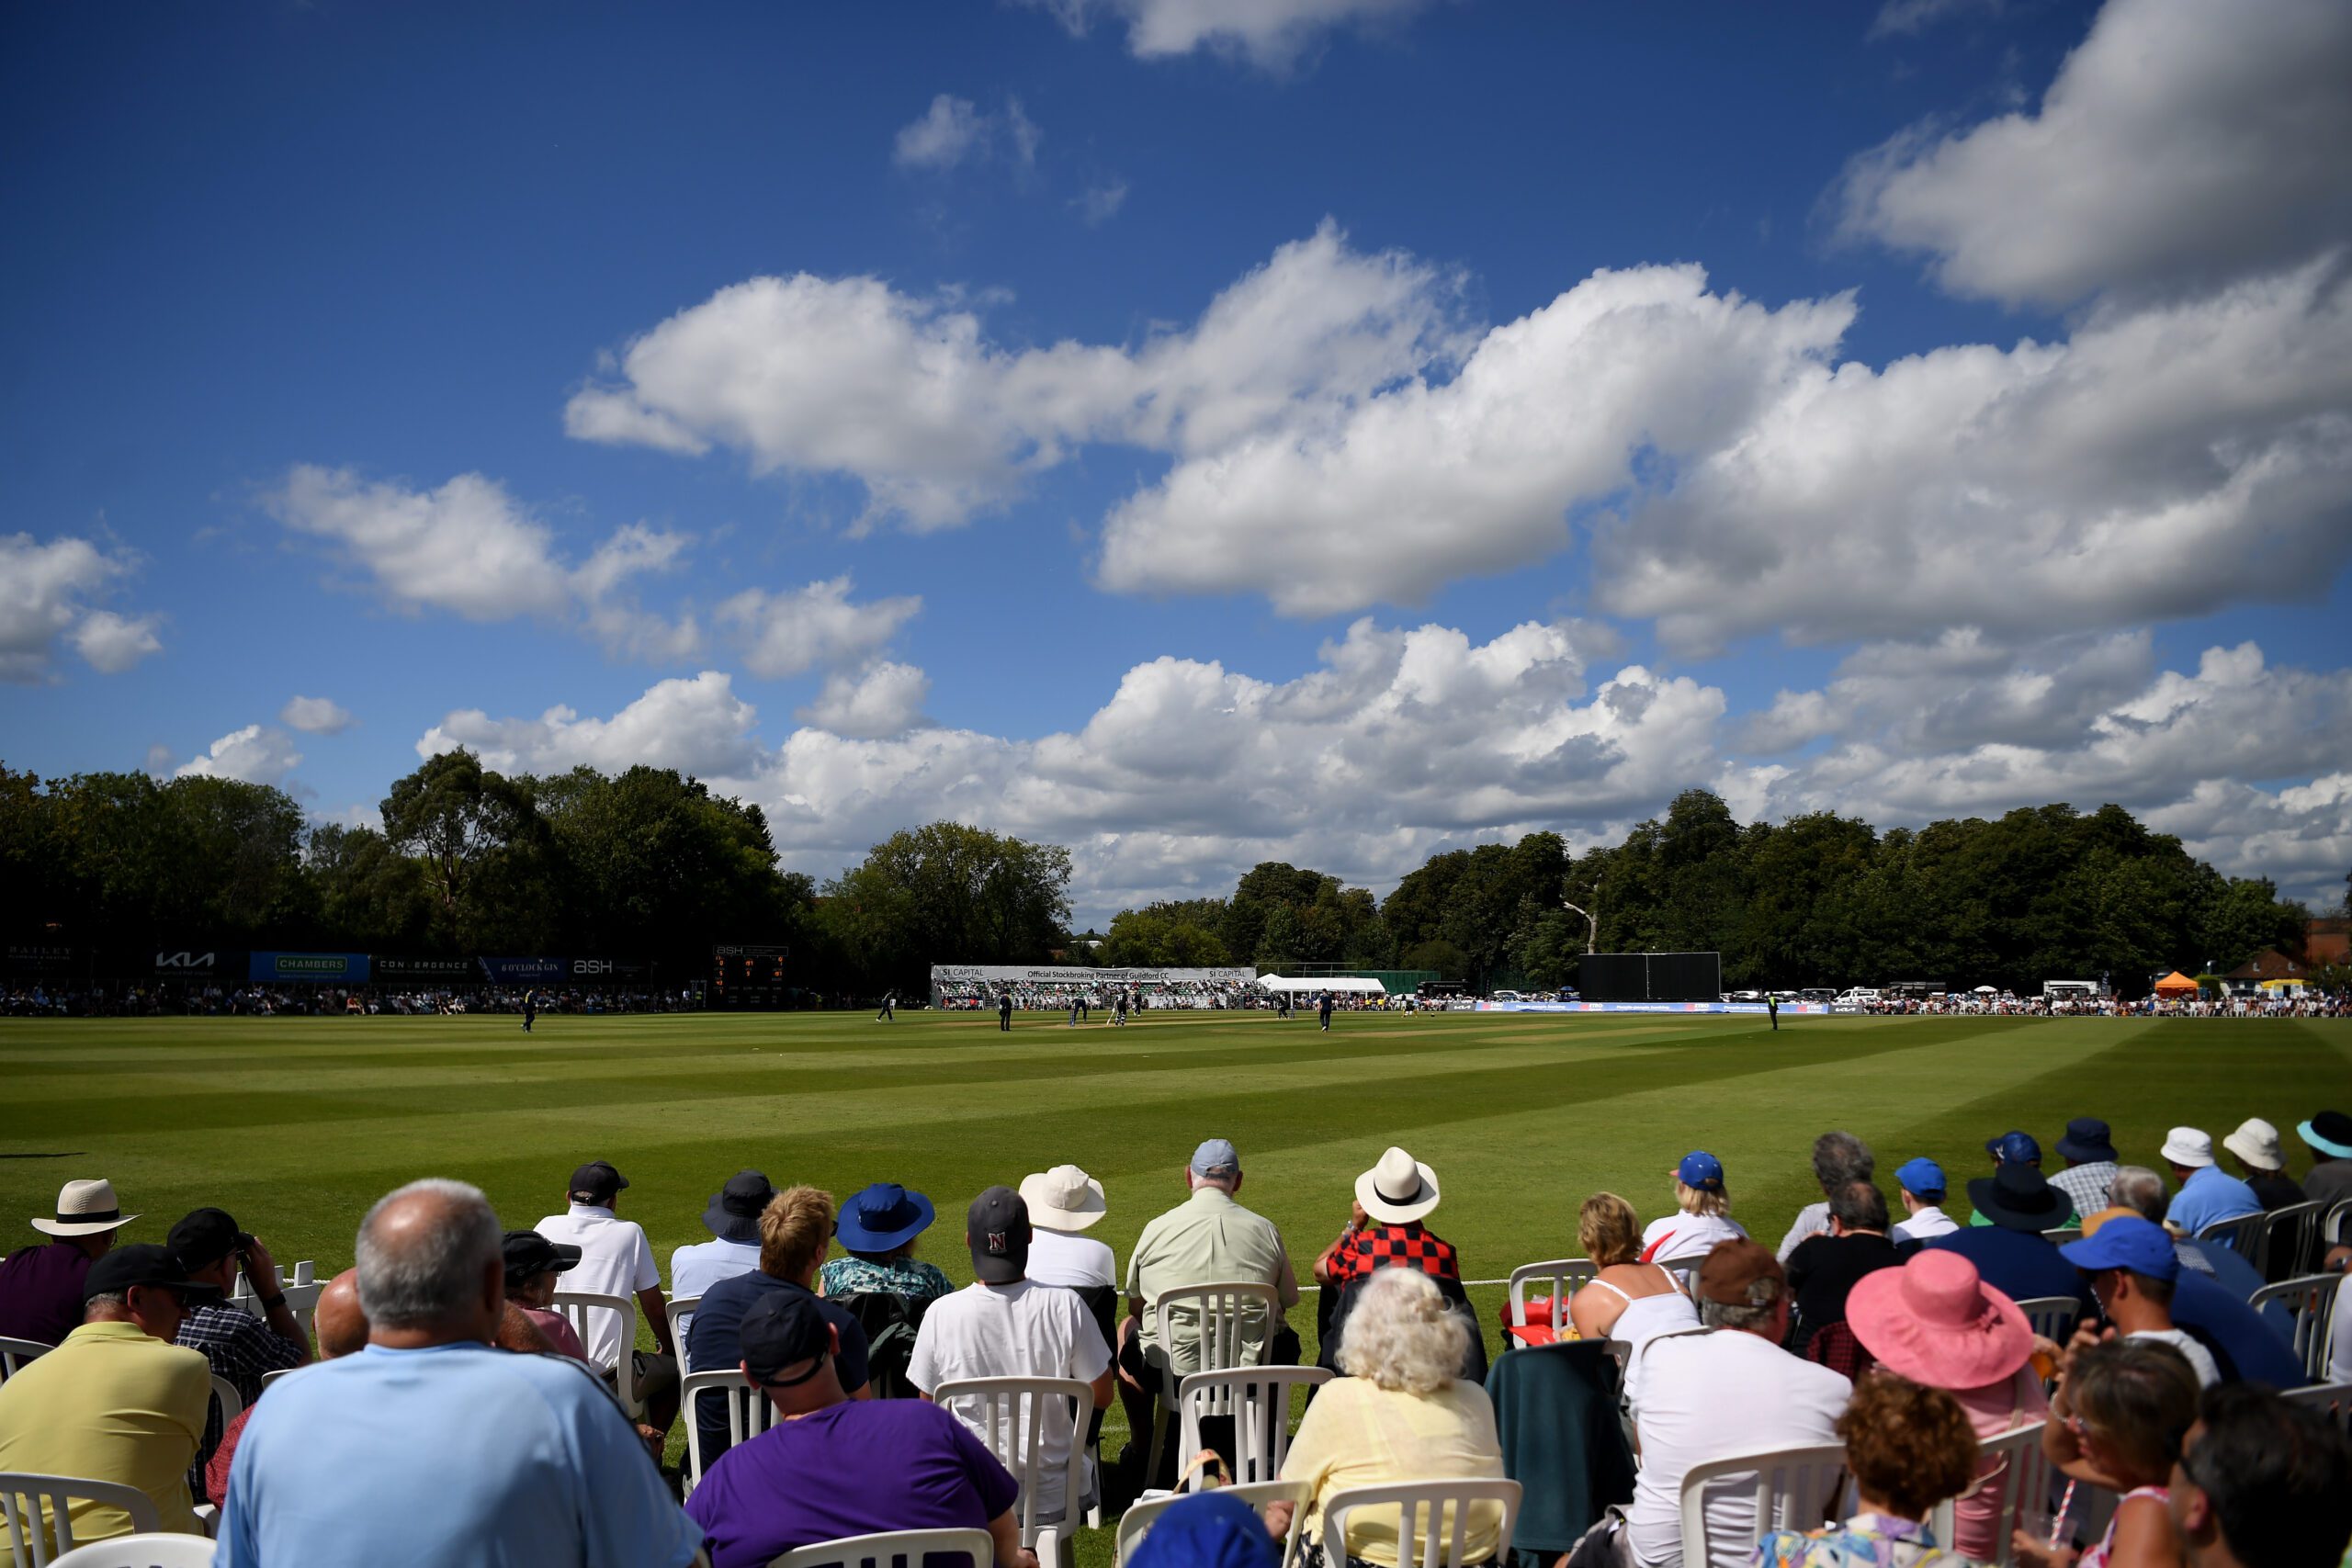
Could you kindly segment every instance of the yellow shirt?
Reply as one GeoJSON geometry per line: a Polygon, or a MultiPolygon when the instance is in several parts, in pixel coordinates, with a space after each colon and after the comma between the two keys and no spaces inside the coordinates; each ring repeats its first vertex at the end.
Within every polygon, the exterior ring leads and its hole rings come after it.
{"type": "MultiPolygon", "coordinates": [[[[210,1392],[209,1366],[202,1352],[167,1345],[128,1322],[102,1322],[77,1326],[58,1347],[28,1364],[0,1386],[0,1472],[27,1472],[124,1483],[143,1493],[154,1503],[164,1530],[200,1534],[186,1480],[205,1427],[210,1392]]],[[[125,1510],[76,1499],[68,1515],[76,1544],[133,1532],[125,1510]]]]}
{"type": "MultiPolygon", "coordinates": [[[[1453,1478],[1504,1479],[1504,1471],[1492,1406],[1481,1387],[1457,1379],[1428,1397],[1382,1389],[1364,1378],[1336,1378],[1318,1390],[1286,1455],[1281,1478],[1309,1483],[1315,1489],[1310,1506],[1318,1516],[1308,1534],[1320,1538],[1320,1507],[1332,1495],[1352,1488],[1453,1478]]],[[[1397,1564],[1397,1509],[1392,1506],[1350,1513],[1345,1554],[1380,1564],[1397,1564]]],[[[1492,1557],[1499,1541],[1500,1504],[1472,1504],[1465,1536],[1465,1561],[1492,1557]]],[[[1453,1511],[1449,1506],[1437,1528],[1445,1540],[1451,1537],[1453,1511]]]]}
{"type": "MultiPolygon", "coordinates": [[[[1155,1302],[1159,1293],[1182,1286],[1250,1281],[1273,1285],[1280,1302],[1295,1302],[1299,1292],[1281,1235],[1272,1222],[1244,1207],[1218,1187],[1195,1187],[1188,1201],[1148,1221],[1131,1252],[1125,1292],[1144,1303],[1139,1324],[1140,1341],[1147,1346],[1160,1344],[1155,1302]]],[[[1242,1364],[1261,1364],[1265,1342],[1274,1325],[1259,1321],[1263,1314],[1252,1309],[1244,1314],[1239,1336],[1242,1364]]],[[[1200,1371],[1197,1330],[1187,1334],[1185,1315],[1180,1311],[1170,1358],[1179,1376],[1200,1371]]]]}

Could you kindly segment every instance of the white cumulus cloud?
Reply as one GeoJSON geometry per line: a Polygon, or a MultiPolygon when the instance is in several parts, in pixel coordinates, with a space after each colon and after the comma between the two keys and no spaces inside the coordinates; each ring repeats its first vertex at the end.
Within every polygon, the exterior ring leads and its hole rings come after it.
{"type": "Polygon", "coordinates": [[[805,723],[842,736],[871,739],[899,734],[923,721],[922,708],[930,689],[929,678],[920,668],[885,660],[860,672],[838,671],[829,675],[815,703],[797,710],[797,716],[805,723]]]}
{"type": "Polygon", "coordinates": [[[161,649],[155,616],[128,616],[93,604],[135,569],[133,560],[122,552],[106,550],[88,539],[63,536],[40,544],[28,533],[0,535],[0,680],[28,683],[51,677],[60,639],[69,641],[86,663],[103,673],[118,673],[161,649]]]}
{"type": "Polygon", "coordinates": [[[285,731],[253,723],[215,739],[207,751],[175,769],[175,777],[219,777],[273,786],[281,784],[303,759],[285,731]]]}
{"type": "Polygon", "coordinates": [[[729,675],[707,670],[693,677],[662,680],[609,718],[583,717],[567,705],[550,707],[537,717],[493,719],[480,708],[451,712],[415,743],[422,759],[463,748],[475,753],[488,768],[503,773],[557,773],[582,764],[611,773],[639,764],[704,775],[736,773],[755,765],[757,750],[751,738],[757,709],[733,694],[729,675]]]}
{"type": "Polygon", "coordinates": [[[852,579],[846,575],[809,583],[787,593],[748,588],[719,604],[716,619],[735,629],[746,667],[763,678],[781,679],[820,667],[861,664],[876,654],[922,607],[918,596],[898,596],[862,603],[851,601],[852,579]]]}
{"type": "Polygon", "coordinates": [[[1203,50],[1236,56],[1262,68],[1278,70],[1287,66],[1330,32],[1345,27],[1397,21],[1422,8],[1430,0],[1032,0],[1054,13],[1073,34],[1082,34],[1099,13],[1125,23],[1129,51],[1145,59],[1181,56],[1203,50]]]}
{"type": "Polygon", "coordinates": [[[280,721],[294,729],[314,734],[332,735],[340,733],[354,724],[354,716],[349,711],[330,698],[298,695],[289,699],[279,714],[280,721]]]}

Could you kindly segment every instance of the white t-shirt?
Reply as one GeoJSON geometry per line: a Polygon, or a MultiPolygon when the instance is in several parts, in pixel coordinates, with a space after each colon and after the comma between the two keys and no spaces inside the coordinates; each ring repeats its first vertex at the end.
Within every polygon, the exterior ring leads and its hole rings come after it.
{"type": "MultiPolygon", "coordinates": [[[[762,1253],[759,1245],[716,1238],[708,1242],[680,1247],[673,1251],[671,1270],[670,1298],[673,1302],[698,1297],[723,1280],[757,1269],[762,1253]]],[[[686,1312],[679,1320],[679,1352],[684,1354],[684,1336],[694,1316],[686,1312]]]]}
{"type": "Polygon", "coordinates": [[[1727,1217],[1693,1214],[1678,1212],[1651,1223],[1644,1231],[1642,1258],[1644,1261],[1666,1262],[1692,1258],[1702,1258],[1723,1240],[1747,1238],[1747,1233],[1740,1224],[1727,1217]]]}
{"type": "MultiPolygon", "coordinates": [[[[1713,1333],[1657,1338],[1643,1351],[1642,1402],[1637,1425],[1642,1461],[1626,1528],[1636,1560],[1650,1568],[1683,1568],[1680,1499],[1682,1478],[1696,1464],[1746,1451],[1838,1442],[1835,1425],[1849,1400],[1852,1386],[1846,1376],[1789,1354],[1754,1333],[1719,1329],[1713,1333]]],[[[1709,1486],[1706,1504],[1712,1568],[1751,1568],[1760,1533],[1751,1498],[1729,1483],[1709,1486]]]]}
{"type": "MultiPolygon", "coordinates": [[[[640,1225],[616,1218],[611,1209],[573,1203],[565,1213],[543,1218],[533,1228],[548,1240],[581,1247],[583,1255],[578,1266],[558,1277],[558,1292],[607,1294],[628,1298],[661,1283],[652,1251],[640,1225]]],[[[586,1311],[581,1337],[591,1365],[603,1369],[614,1368],[622,1353],[635,1347],[622,1344],[620,1314],[607,1308],[586,1311]]]]}
{"type": "Polygon", "coordinates": [[[1107,1245],[1086,1235],[1034,1227],[1026,1269],[1028,1279],[1035,1283],[1080,1288],[1097,1286],[1117,1287],[1118,1281],[1114,1255],[1107,1245]]]}
{"type": "Polygon", "coordinates": [[[1913,1213],[1905,1221],[1894,1226],[1890,1233],[1890,1239],[1899,1243],[1908,1240],[1923,1240],[1956,1232],[1961,1227],[1937,1205],[1927,1205],[1913,1213]]]}
{"type": "Polygon", "coordinates": [[[2218,1366],[2206,1348],[2177,1326],[2172,1330],[2138,1332],[2128,1336],[2133,1338],[2146,1338],[2168,1344],[2182,1353],[2197,1374],[2201,1387],[2211,1388],[2221,1381],[2218,1366]]]}
{"type": "MultiPolygon", "coordinates": [[[[974,1378],[1020,1376],[1069,1378],[1091,1383],[1109,1370],[1111,1354],[1094,1321],[1074,1292],[1023,1280],[1006,1286],[973,1285],[933,1302],[924,1315],[908,1369],[909,1382],[926,1393],[949,1382],[974,1378]]],[[[1050,1423],[1042,1455],[1035,1518],[1053,1519],[1066,1512],[1064,1476],[1070,1446],[1064,1426],[1050,1423]]],[[[981,1401],[959,1398],[946,1407],[1001,1455],[1023,1450],[1001,1443],[985,1428],[981,1401]]],[[[1024,1446],[1029,1438],[1024,1423],[1017,1442],[1024,1446]]],[[[1091,1412],[1077,1413],[1081,1432],[1091,1412]]]]}

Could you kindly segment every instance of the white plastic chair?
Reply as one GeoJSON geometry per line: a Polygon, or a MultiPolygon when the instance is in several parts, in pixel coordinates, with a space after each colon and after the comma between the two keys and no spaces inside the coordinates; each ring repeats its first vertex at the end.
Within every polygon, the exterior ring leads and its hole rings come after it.
{"type": "Polygon", "coordinates": [[[1498,1547],[1489,1561],[1497,1564],[1509,1563],[1522,1486],[1510,1480],[1451,1479],[1346,1489],[1333,1495],[1322,1506],[1320,1531],[1327,1562],[1337,1562],[1345,1550],[1348,1515],[1369,1508],[1393,1506],[1398,1508],[1397,1561],[1401,1567],[1417,1563],[1422,1568],[1464,1568],[1471,1505],[1483,1502],[1501,1505],[1498,1547]],[[1444,1529],[1450,1506],[1451,1529],[1444,1529]]]}
{"type": "Polygon", "coordinates": [[[2322,1224],[2322,1233],[2326,1243],[2330,1247],[2345,1244],[2348,1240],[2352,1240],[2352,1198],[2337,1201],[2329,1210],[2322,1224]]]}
{"type": "Polygon", "coordinates": [[[1567,1326],[1568,1297],[1590,1282],[1600,1269],[1589,1259],[1580,1258],[1540,1261],[1514,1268],[1509,1279],[1509,1311],[1511,1326],[1525,1327],[1527,1286],[1530,1281],[1542,1280],[1548,1283],[1555,1328],[1563,1330],[1567,1326]]]}
{"type": "Polygon", "coordinates": [[[2250,1306],[2258,1314],[2273,1302],[2284,1302],[2293,1323],[2292,1347],[2308,1377],[2317,1383],[2329,1375],[2328,1360],[2333,1316],[2344,1275],[2324,1274],[2301,1277],[2260,1288],[2248,1298],[2250,1306]]]}
{"type": "Polygon", "coordinates": [[[867,1534],[795,1549],[772,1560],[767,1568],[922,1568],[926,1559],[933,1554],[958,1554],[969,1556],[974,1568],[993,1568],[993,1540],[986,1529],[966,1528],[910,1530],[867,1534]]]}
{"type": "MultiPolygon", "coordinates": [[[[2045,1422],[2035,1422],[1980,1441],[1980,1459],[1999,1461],[1999,1468],[1983,1476],[1976,1485],[1998,1498],[1994,1568],[2009,1568],[2014,1562],[2014,1533],[2030,1514],[2049,1511],[2050,1464],[2041,1445],[2045,1422]]],[[[1937,1537],[1938,1544],[1948,1551],[1954,1550],[1948,1524],[1937,1537]]]]}
{"type": "MultiPolygon", "coordinates": [[[[1685,1568],[1708,1568],[1717,1556],[1707,1528],[1707,1505],[1711,1488],[1718,1503],[1745,1496],[1753,1506],[1753,1523],[1741,1526],[1738,1540],[1722,1542],[1724,1561],[1747,1562],[1755,1553],[1757,1540],[1777,1529],[1805,1531],[1822,1527],[1838,1508],[1844,1481],[1845,1450],[1841,1443],[1740,1453],[1691,1466],[1681,1482],[1680,1512],[1685,1568]]],[[[1938,1534],[1939,1542],[1948,1540],[1948,1530],[1938,1534]]]]}
{"type": "Polygon", "coordinates": [[[216,1542],[205,1537],[174,1533],[143,1533],[120,1537],[77,1547],[56,1560],[51,1568],[209,1568],[214,1560],[216,1542]]]}
{"type": "Polygon", "coordinates": [[[624,1410],[634,1419],[642,1418],[646,1406],[636,1392],[633,1360],[637,1325],[637,1303],[633,1298],[602,1293],[559,1292],[553,1295],[550,1308],[562,1315],[585,1345],[590,1339],[591,1314],[603,1311],[620,1314],[619,1352],[614,1370],[616,1393],[624,1410]]]}
{"type": "Polygon", "coordinates": [[[686,1425],[687,1450],[683,1489],[688,1495],[699,1483],[707,1468],[697,1415],[700,1408],[699,1395],[707,1391],[724,1394],[730,1449],[769,1429],[778,1420],[773,1404],[761,1390],[754,1388],[740,1369],[717,1369],[687,1375],[681,1382],[681,1409],[686,1425]]]}
{"type": "Polygon", "coordinates": [[[262,1377],[262,1386],[265,1393],[278,1381],[304,1369],[300,1368],[277,1369],[265,1372],[262,1377]]]}
{"type": "Polygon", "coordinates": [[[933,1402],[972,1429],[1021,1485],[1016,1506],[1022,1546],[1035,1552],[1042,1564],[1051,1564],[1073,1553],[1074,1521],[1082,1510],[1086,1487],[1086,1433],[1093,1405],[1091,1387],[1080,1380],[1032,1377],[994,1377],[947,1381],[930,1391],[933,1402]],[[1044,1483],[1051,1474],[1046,1453],[1049,1438],[1058,1435],[1064,1441],[1062,1507],[1049,1517],[1040,1505],[1044,1483]]]}
{"type": "Polygon", "coordinates": [[[33,1340],[0,1336],[0,1378],[13,1376],[25,1364],[45,1353],[53,1347],[33,1340]]]}
{"type": "Polygon", "coordinates": [[[675,1349],[682,1377],[691,1371],[687,1361],[686,1346],[686,1333],[692,1314],[699,1306],[700,1295],[674,1298],[667,1303],[666,1313],[671,1332],[671,1341],[675,1349]]]}
{"type": "MultiPolygon", "coordinates": [[[[283,1292],[288,1308],[298,1321],[307,1342],[311,1337],[317,1303],[325,1283],[316,1280],[311,1260],[297,1261],[291,1280],[287,1278],[283,1265],[275,1266],[274,1293],[283,1292]]],[[[250,1280],[240,1271],[228,1303],[266,1323],[266,1316],[250,1280]]]]}
{"type": "Polygon", "coordinates": [[[1235,1424],[1232,1480],[1236,1484],[1272,1481],[1278,1476],[1291,1439],[1290,1413],[1292,1390],[1315,1387],[1331,1379],[1330,1370],[1320,1367],[1269,1367],[1229,1369],[1189,1375],[1181,1382],[1179,1395],[1182,1422],[1177,1462],[1183,1490],[1201,1490],[1204,1477],[1187,1469],[1203,1447],[1202,1423],[1208,1418],[1231,1417],[1235,1424]]]}
{"type": "Polygon", "coordinates": [[[2027,1317],[2033,1332],[2063,1347],[2068,1342],[2075,1319],[2080,1310],[2079,1299],[2069,1295],[2019,1299],[2016,1303],[2027,1317]]]}
{"type": "Polygon", "coordinates": [[[2281,1397],[2292,1403],[2309,1404],[2319,1410],[2332,1424],[2348,1436],[2352,1436],[2352,1382],[2337,1382],[2284,1393],[2281,1397]]]}
{"type": "Polygon", "coordinates": [[[2260,1264],[2257,1254],[2267,1215],[2258,1212],[2215,1221],[2202,1227],[2193,1238],[2199,1242],[2217,1242],[2228,1247],[2241,1258],[2259,1269],[2260,1264]]]}
{"type": "Polygon", "coordinates": [[[243,1407],[243,1398],[235,1384],[216,1373],[210,1377],[211,1401],[219,1406],[220,1422],[223,1429],[242,1414],[243,1407]]]}
{"type": "Polygon", "coordinates": [[[1199,1363],[1194,1371],[1222,1371],[1247,1364],[1242,1356],[1244,1330],[1253,1316],[1261,1330],[1261,1360],[1281,1318],[1281,1303],[1274,1287],[1261,1281],[1238,1281],[1177,1287],[1160,1293],[1154,1302],[1155,1342],[1146,1349],[1146,1362],[1159,1369],[1159,1390],[1147,1462],[1147,1478],[1157,1477],[1170,1424],[1178,1416],[1179,1376],[1170,1348],[1186,1343],[1195,1348],[1199,1363]]]}
{"type": "Polygon", "coordinates": [[[133,1532],[159,1533],[162,1522],[154,1504],[144,1493],[121,1483],[31,1472],[0,1472],[0,1526],[14,1542],[14,1568],[46,1568],[74,1548],[72,1509],[77,1502],[115,1508],[128,1514],[133,1532]]]}
{"type": "MultiPolygon", "coordinates": [[[[1314,1491],[1311,1483],[1302,1481],[1272,1481],[1239,1484],[1219,1489],[1221,1494],[1242,1501],[1261,1514],[1269,1504],[1284,1501],[1296,1505],[1285,1540],[1284,1563],[1291,1562],[1306,1505],[1314,1491]]],[[[1123,1565],[1160,1516],[1183,1498],[1182,1493],[1140,1500],[1131,1505],[1117,1523],[1114,1563],[1123,1565]]]]}
{"type": "Polygon", "coordinates": [[[2256,1269],[2267,1278],[2275,1259],[2287,1259],[2286,1277],[2292,1279],[2318,1262],[2316,1241],[2324,1206],[2319,1201],[2309,1201],[2272,1210],[2266,1217],[2254,1262],[2256,1269]]]}
{"type": "Polygon", "coordinates": [[[2081,1239],[2083,1232],[2079,1225],[2053,1227],[2041,1234],[2053,1246],[2065,1245],[2081,1239]]]}

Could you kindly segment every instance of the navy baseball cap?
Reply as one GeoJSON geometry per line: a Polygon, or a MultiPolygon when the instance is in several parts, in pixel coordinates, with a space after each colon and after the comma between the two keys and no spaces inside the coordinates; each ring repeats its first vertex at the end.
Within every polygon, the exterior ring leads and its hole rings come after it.
{"type": "Polygon", "coordinates": [[[1898,1182],[1903,1189],[1922,1199],[1940,1199],[1948,1190],[1947,1179],[1941,1166],[1930,1159],[1920,1157],[1906,1162],[1895,1173],[1898,1182]]]}
{"type": "Polygon", "coordinates": [[[2032,1136],[2021,1131],[2013,1130],[1985,1143],[1985,1150],[2002,1163],[2038,1164],[2041,1157],[2040,1145],[2032,1136]]]}
{"type": "Polygon", "coordinates": [[[1008,1284],[1023,1277],[1034,1232],[1026,1204],[1013,1190],[1001,1185],[986,1189],[971,1204],[967,1213],[967,1241],[976,1279],[985,1283],[1008,1284]]]}
{"type": "Polygon", "coordinates": [[[2106,1220],[2094,1234],[2060,1247],[2060,1254],[2078,1268],[2089,1271],[2121,1269],[2167,1281],[2177,1280],[2181,1268],[2170,1235],[2160,1226],[2143,1218],[2126,1215],[2106,1220]]]}
{"type": "Polygon", "coordinates": [[[571,1176],[567,1194],[575,1200],[595,1205],[609,1203],[619,1191],[629,1188],[630,1182],[608,1161],[597,1159],[580,1166],[571,1176]]]}
{"type": "Polygon", "coordinates": [[[740,1353],[755,1381],[771,1387],[795,1387],[817,1374],[830,1350],[829,1325],[816,1296],[804,1289],[770,1290],[746,1312],[738,1332],[740,1353]],[[803,1361],[813,1362],[798,1378],[780,1379],[775,1374],[803,1361]]]}
{"type": "Polygon", "coordinates": [[[1692,1151],[1681,1158],[1674,1173],[1683,1184],[1698,1190],[1720,1191],[1724,1189],[1724,1174],[1722,1163],[1716,1156],[1704,1151],[1692,1151]]]}

